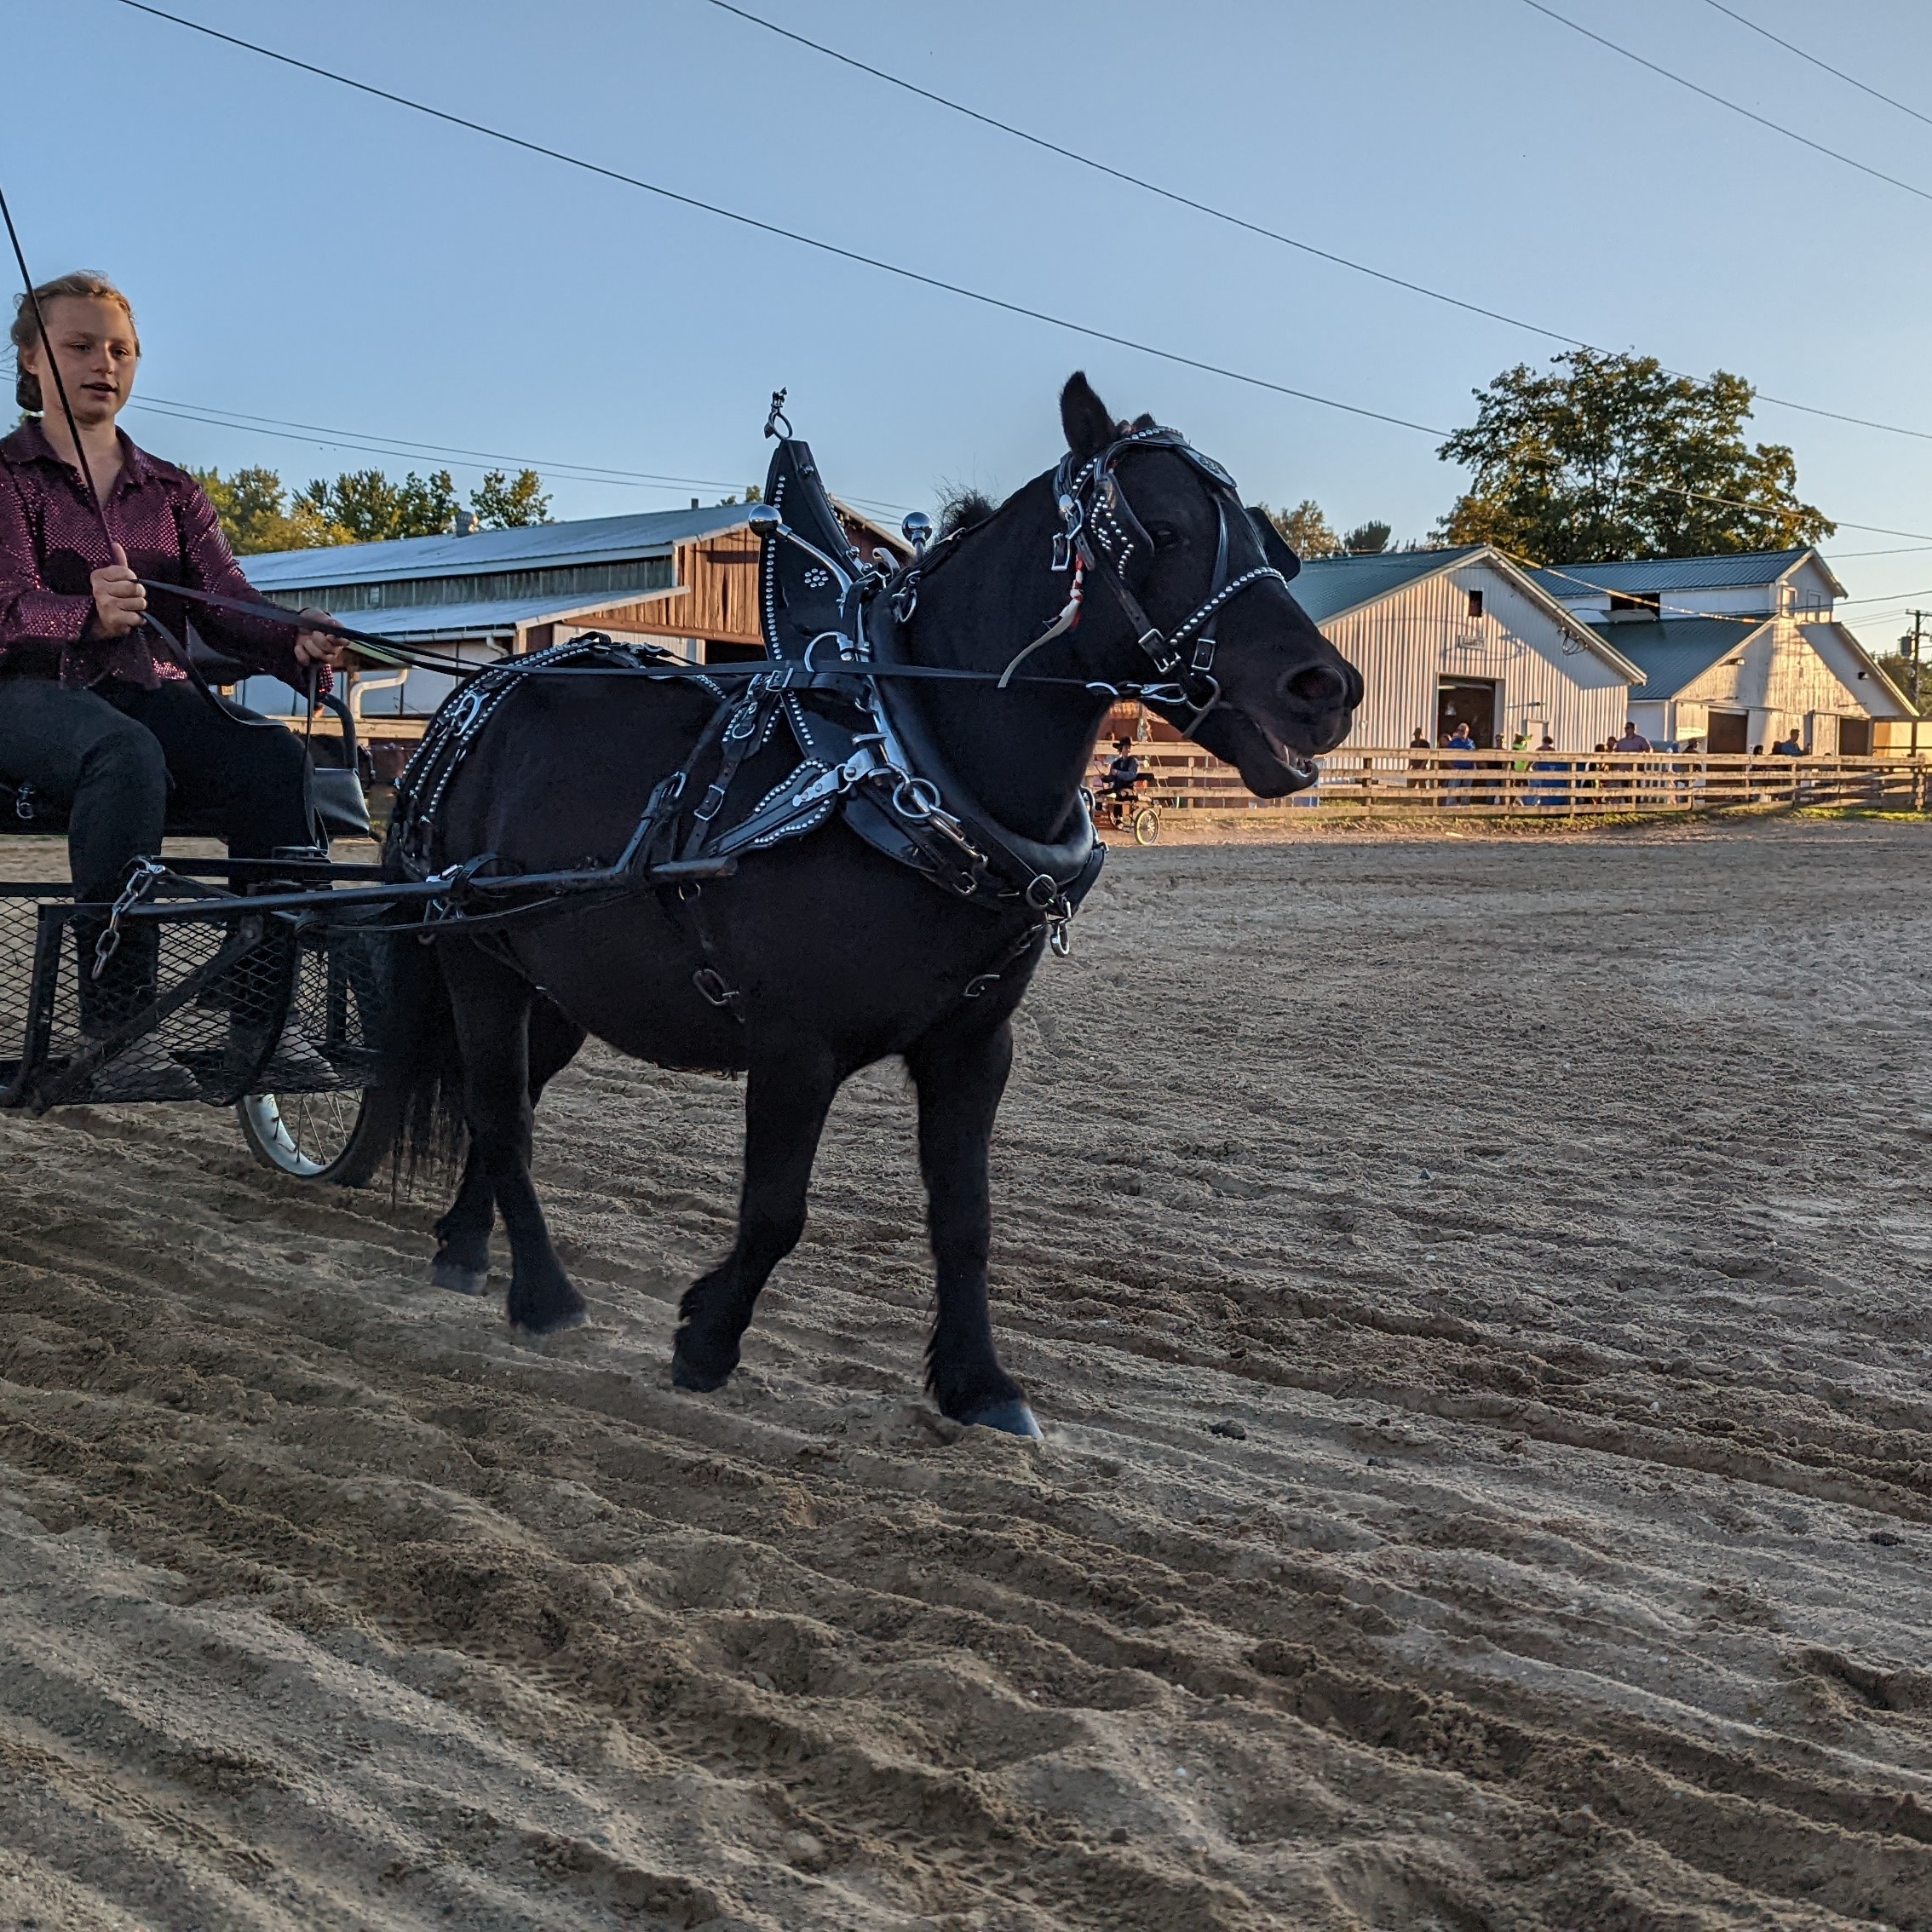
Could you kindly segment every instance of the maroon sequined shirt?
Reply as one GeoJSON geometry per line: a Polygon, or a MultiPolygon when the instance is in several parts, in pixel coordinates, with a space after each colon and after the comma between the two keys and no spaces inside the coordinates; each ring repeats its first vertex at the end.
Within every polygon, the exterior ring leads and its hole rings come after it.
{"type": "MultiPolygon", "coordinates": [[[[160,639],[147,627],[112,641],[88,635],[95,607],[89,587],[91,573],[113,561],[83,477],[54,451],[37,423],[30,422],[0,441],[0,673],[56,678],[65,685],[83,688],[112,676],[148,687],[183,676],[160,639]]],[[[187,473],[140,450],[122,433],[123,468],[105,504],[106,520],[139,578],[261,601],[238,566],[205,494],[187,473]]],[[[150,591],[150,608],[179,640],[187,618],[218,651],[299,687],[306,674],[296,667],[292,628],[150,591]]]]}

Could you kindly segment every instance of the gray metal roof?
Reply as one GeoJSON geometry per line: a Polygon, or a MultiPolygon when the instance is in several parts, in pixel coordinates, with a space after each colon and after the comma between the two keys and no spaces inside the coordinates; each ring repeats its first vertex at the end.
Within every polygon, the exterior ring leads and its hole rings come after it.
{"type": "Polygon", "coordinates": [[[510,529],[253,555],[239,560],[245,575],[261,590],[483,574],[511,569],[558,568],[665,554],[676,545],[745,526],[750,506],[739,504],[559,522],[510,529]]]}
{"type": "Polygon", "coordinates": [[[1603,641],[1639,666],[1645,675],[1644,682],[1630,691],[1630,699],[1669,700],[1705,671],[1745,644],[1770,619],[1762,618],[1743,622],[1711,616],[1590,625],[1603,641]]]}
{"type": "MultiPolygon", "coordinates": [[[[462,604],[417,606],[358,611],[342,620],[358,629],[388,639],[425,641],[511,634],[520,624],[539,623],[609,607],[613,596],[578,593],[462,604]]],[[[636,594],[627,593],[615,601],[636,601],[636,594]]]]}
{"type": "Polygon", "coordinates": [[[1812,552],[1806,547],[1789,550],[1682,558],[1652,558],[1597,563],[1576,563],[1532,570],[1528,573],[1550,594],[1561,599],[1579,599],[1595,591],[1613,591],[1620,594],[1759,586],[1777,582],[1812,552]]]}
{"type": "Polygon", "coordinates": [[[1463,558],[1477,554],[1484,546],[1477,545],[1426,551],[1398,551],[1370,555],[1320,559],[1307,561],[1290,588],[1297,602],[1317,624],[1372,601],[1463,558]]]}

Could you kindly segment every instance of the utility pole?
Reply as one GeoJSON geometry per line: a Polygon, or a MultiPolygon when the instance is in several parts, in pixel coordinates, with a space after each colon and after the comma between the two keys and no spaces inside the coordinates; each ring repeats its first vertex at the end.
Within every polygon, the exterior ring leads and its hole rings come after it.
{"type": "Polygon", "coordinates": [[[1915,609],[1908,612],[1913,621],[1912,631],[1900,640],[1900,651],[1909,667],[1909,693],[1914,713],[1911,730],[1911,751],[1915,757],[1918,752],[1920,684],[1927,615],[1925,612],[1915,609]]]}

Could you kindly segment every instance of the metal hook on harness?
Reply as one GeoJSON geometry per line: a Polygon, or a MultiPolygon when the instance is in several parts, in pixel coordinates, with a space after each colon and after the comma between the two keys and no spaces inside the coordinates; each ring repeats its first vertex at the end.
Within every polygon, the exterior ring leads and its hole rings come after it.
{"type": "Polygon", "coordinates": [[[918,776],[903,775],[894,787],[891,797],[892,808],[903,818],[918,821],[929,821],[939,811],[942,803],[941,795],[930,781],[918,776]]]}
{"type": "Polygon", "coordinates": [[[782,388],[772,393],[771,405],[763,431],[764,436],[768,439],[776,437],[781,433],[776,426],[781,424],[784,438],[790,439],[794,435],[792,427],[782,409],[789,390],[782,388]]]}

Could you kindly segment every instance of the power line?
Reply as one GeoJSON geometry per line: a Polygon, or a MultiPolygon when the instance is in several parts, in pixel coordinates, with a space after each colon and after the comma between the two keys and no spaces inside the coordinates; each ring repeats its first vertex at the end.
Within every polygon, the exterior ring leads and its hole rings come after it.
{"type": "MultiPolygon", "coordinates": [[[[724,480],[643,473],[614,468],[509,455],[298,423],[144,395],[129,401],[128,407],[235,431],[415,461],[440,458],[472,469],[503,464],[534,469],[558,480],[628,486],[671,489],[687,487],[729,489],[739,487],[724,480]]],[[[848,495],[843,499],[855,505],[902,515],[907,505],[848,495]]]]}
{"type": "MultiPolygon", "coordinates": [[[[1608,353],[1581,338],[1429,286],[1308,243],[1122,169],[986,113],[725,0],[706,0],[720,10],[912,95],[1085,168],[1222,222],[1350,271],[1459,310],[1569,346],[1601,354],[1608,353]]],[[[1917,440],[1932,440],[1932,433],[1799,402],[1758,391],[1755,400],[1781,408],[1917,440]]]]}
{"type": "Polygon", "coordinates": [[[1266,379],[1072,320],[960,285],[712,203],[462,116],[229,34],[138,0],[118,0],[131,9],[268,60],[578,170],[770,235],[1003,312],[1254,388],[1440,438],[1448,431],[1266,379]]]}
{"type": "MultiPolygon", "coordinates": [[[[1037,310],[872,256],[681,193],[451,112],[227,33],[147,3],[147,0],[118,0],[129,8],[258,56],[593,175],[647,192],[660,198],[926,286],[1011,313],[1252,387],[1440,438],[1448,431],[1258,377],[1037,310]]],[[[1835,519],[1840,527],[1924,539],[1925,534],[1835,519]]],[[[1686,495],[1721,504],[1762,513],[1765,506],[1685,489],[1686,495]]],[[[1534,0],[1524,3],[1592,39],[1601,39],[1534,0]]],[[[1829,416],[1837,414],[1788,402],[1785,405],[1829,416]]],[[[1900,429],[1900,433],[1932,440],[1932,433],[1900,429]]],[[[1896,426],[1870,423],[1864,426],[1890,429],[1896,426]]],[[[1626,51],[1607,41],[1602,43],[1620,54],[1626,51]]],[[[1653,65],[1633,55],[1629,57],[1647,66],[1653,65]]],[[[1864,423],[1866,419],[1841,417],[1848,421],[1864,423]]],[[[1720,105],[1733,106],[1713,95],[1720,105]]],[[[1667,78],[1678,78],[1658,68],[1667,78]]]]}
{"type": "MultiPolygon", "coordinates": [[[[1656,487],[1698,500],[1723,506],[1754,511],[1762,515],[1776,515],[1775,506],[1739,499],[1730,499],[1682,486],[1659,484],[1656,487]]],[[[1883,526],[1871,526],[1845,519],[1827,519],[1837,527],[1918,539],[1932,545],[1932,535],[1883,526]]]]}
{"type": "Polygon", "coordinates": [[[708,3],[745,21],[927,101],[1094,171],[1257,236],[1429,299],[1574,347],[1590,347],[1578,338],[1403,278],[1306,242],[1119,168],[972,107],[724,0],[706,0],[708,3]]]}
{"type": "Polygon", "coordinates": [[[1871,97],[1928,125],[1932,125],[1932,118],[1893,97],[1884,94],[1779,36],[1719,0],[1706,0],[1706,3],[1741,26],[1871,97]]]}
{"type": "Polygon", "coordinates": [[[1724,97],[1574,21],[1538,0],[1521,0],[1525,5],[1596,43],[1682,87],[1786,139],[1925,201],[1932,202],[1932,192],[1883,172],[1724,97]]]}
{"type": "Polygon", "coordinates": [[[1932,587],[1909,591],[1899,591],[1864,598],[1840,598],[1834,601],[1837,605],[1850,605],[1895,603],[1905,596],[1932,595],[1932,587]]]}
{"type": "Polygon", "coordinates": [[[224,411],[216,411],[159,397],[136,397],[127,405],[129,408],[239,431],[411,460],[457,459],[462,468],[509,463],[567,480],[656,488],[730,488],[720,480],[653,474],[533,459],[411,441],[224,411]]]}

